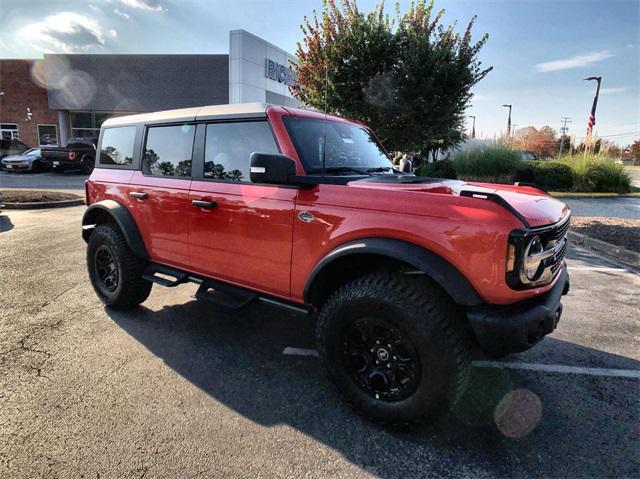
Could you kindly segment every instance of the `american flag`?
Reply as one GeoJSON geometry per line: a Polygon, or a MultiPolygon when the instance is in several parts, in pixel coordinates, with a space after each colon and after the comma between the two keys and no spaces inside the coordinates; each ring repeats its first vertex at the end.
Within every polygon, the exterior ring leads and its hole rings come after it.
{"type": "Polygon", "coordinates": [[[593,112],[589,115],[588,119],[587,134],[588,135],[590,136],[592,133],[593,127],[596,123],[594,112],[593,112]]]}

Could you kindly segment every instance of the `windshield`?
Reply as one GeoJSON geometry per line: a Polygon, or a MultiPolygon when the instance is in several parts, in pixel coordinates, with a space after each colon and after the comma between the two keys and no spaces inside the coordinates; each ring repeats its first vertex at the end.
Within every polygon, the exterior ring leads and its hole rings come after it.
{"type": "Polygon", "coordinates": [[[357,173],[369,174],[375,171],[391,171],[392,163],[382,148],[370,132],[364,127],[354,124],[332,121],[294,117],[285,117],[285,123],[294,145],[307,173],[334,170],[347,172],[352,169],[357,173]],[[326,158],[323,166],[325,129],[326,122],[326,158]]]}
{"type": "Polygon", "coordinates": [[[22,154],[26,155],[31,154],[38,154],[40,149],[32,148],[27,150],[22,154]]]}

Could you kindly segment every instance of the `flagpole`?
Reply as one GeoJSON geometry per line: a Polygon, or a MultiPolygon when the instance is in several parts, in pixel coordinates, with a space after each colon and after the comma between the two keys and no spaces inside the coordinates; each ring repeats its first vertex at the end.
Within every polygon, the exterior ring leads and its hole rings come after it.
{"type": "Polygon", "coordinates": [[[587,132],[587,147],[590,151],[592,142],[592,133],[593,127],[596,123],[596,109],[599,96],[600,87],[602,76],[598,76],[596,77],[590,77],[583,79],[586,81],[590,81],[595,80],[597,83],[595,94],[592,105],[591,111],[588,119],[587,132]]]}

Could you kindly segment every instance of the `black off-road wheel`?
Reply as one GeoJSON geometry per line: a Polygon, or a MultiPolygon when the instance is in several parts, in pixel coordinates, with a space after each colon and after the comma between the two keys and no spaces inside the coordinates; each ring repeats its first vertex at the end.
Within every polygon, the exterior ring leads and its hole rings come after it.
{"type": "Polygon", "coordinates": [[[317,323],[317,339],[321,360],[328,376],[342,398],[356,411],[372,421],[390,425],[424,424],[432,422],[445,415],[462,395],[467,383],[469,364],[468,342],[459,312],[448,296],[427,278],[399,273],[375,273],[350,282],[334,293],[323,306],[317,323]]]}
{"type": "Polygon", "coordinates": [[[87,250],[87,263],[88,271],[94,290],[104,304],[113,308],[123,310],[135,307],[147,299],[152,289],[152,283],[143,279],[142,275],[146,266],[146,262],[136,257],[127,244],[122,233],[116,225],[104,224],[96,226],[89,240],[87,250]]]}
{"type": "Polygon", "coordinates": [[[81,167],[81,173],[88,175],[91,174],[94,168],[95,162],[94,158],[90,156],[86,156],[82,158],[81,167]]]}

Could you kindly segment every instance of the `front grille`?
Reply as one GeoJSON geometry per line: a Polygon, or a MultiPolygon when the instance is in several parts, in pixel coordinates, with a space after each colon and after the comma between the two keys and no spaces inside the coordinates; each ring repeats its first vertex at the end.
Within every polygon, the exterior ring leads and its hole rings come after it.
{"type": "Polygon", "coordinates": [[[568,217],[551,227],[546,231],[540,235],[545,245],[545,249],[558,248],[554,255],[550,258],[548,260],[547,268],[549,268],[554,278],[563,263],[568,243],[567,235],[570,224],[570,218],[568,217]]]}

